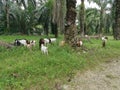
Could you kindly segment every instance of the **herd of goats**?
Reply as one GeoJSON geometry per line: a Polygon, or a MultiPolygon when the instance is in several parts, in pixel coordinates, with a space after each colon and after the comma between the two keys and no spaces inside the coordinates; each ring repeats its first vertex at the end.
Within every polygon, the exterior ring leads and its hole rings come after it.
{"type": "MultiPolygon", "coordinates": [[[[41,38],[39,41],[39,49],[43,52],[41,53],[48,54],[48,49],[47,44],[51,44],[55,42],[56,42],[56,38],[41,38]]],[[[35,40],[19,39],[16,39],[14,43],[15,46],[25,46],[30,49],[35,46],[36,42],[35,40]]]]}
{"type": "MultiPolygon", "coordinates": [[[[13,42],[15,43],[7,43],[0,41],[0,46],[5,46],[3,47],[10,48],[16,46],[24,46],[30,49],[36,45],[36,41],[34,40],[21,39],[17,39],[13,42]]],[[[56,42],[57,39],[55,38],[40,38],[39,43],[39,49],[40,49],[42,53],[47,54],[48,54],[48,45],[46,44],[51,44],[56,42]]],[[[104,36],[100,39],[102,39],[102,47],[105,47],[106,46],[106,42],[108,39],[108,37],[104,36]]],[[[76,42],[76,44],[79,48],[80,47],[83,45],[83,41],[81,40],[80,40],[76,42]]],[[[62,41],[58,44],[61,46],[64,46],[65,42],[66,41],[62,41]]],[[[86,35],[85,37],[87,38],[89,36],[86,35]]]]}

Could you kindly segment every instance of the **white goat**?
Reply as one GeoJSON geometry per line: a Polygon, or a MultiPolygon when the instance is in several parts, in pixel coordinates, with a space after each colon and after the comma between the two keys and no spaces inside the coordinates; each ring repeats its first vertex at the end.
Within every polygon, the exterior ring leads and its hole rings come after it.
{"type": "Polygon", "coordinates": [[[50,38],[51,42],[56,42],[56,38],[50,38]]]}
{"type": "Polygon", "coordinates": [[[44,46],[44,44],[41,44],[41,49],[42,53],[49,55],[48,54],[48,47],[44,46]]]}
{"type": "Polygon", "coordinates": [[[80,39],[80,46],[84,45],[83,44],[83,43],[80,39]]]}
{"type": "Polygon", "coordinates": [[[50,40],[46,38],[44,38],[44,44],[46,45],[50,43],[50,40]]]}

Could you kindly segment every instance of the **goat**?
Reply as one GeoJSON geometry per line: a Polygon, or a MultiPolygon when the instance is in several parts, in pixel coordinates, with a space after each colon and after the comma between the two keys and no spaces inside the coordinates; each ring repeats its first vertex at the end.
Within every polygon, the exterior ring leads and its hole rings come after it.
{"type": "Polygon", "coordinates": [[[48,47],[44,46],[44,44],[41,44],[41,49],[42,53],[49,55],[48,54],[48,47]]]}
{"type": "Polygon", "coordinates": [[[107,41],[108,39],[108,37],[104,36],[100,39],[107,41]]]}
{"type": "Polygon", "coordinates": [[[46,45],[50,43],[51,43],[51,39],[50,38],[48,39],[49,38],[44,38],[44,44],[46,45]]]}
{"type": "Polygon", "coordinates": [[[102,47],[105,47],[106,46],[106,42],[107,41],[103,40],[102,45],[102,47]]]}
{"type": "Polygon", "coordinates": [[[27,43],[26,47],[27,45],[27,48],[31,49],[34,45],[35,46],[36,41],[34,40],[30,40],[30,43],[27,43]]]}
{"type": "Polygon", "coordinates": [[[52,42],[56,42],[56,38],[50,38],[51,42],[52,44],[52,42]]]}
{"type": "Polygon", "coordinates": [[[108,39],[109,38],[105,36],[103,37],[102,38],[103,43],[102,41],[102,47],[105,47],[106,45],[106,43],[108,39]]]}
{"type": "Polygon", "coordinates": [[[78,40],[80,41],[77,41],[77,46],[80,47],[84,44],[83,43],[82,40],[78,40]]]}
{"type": "Polygon", "coordinates": [[[42,37],[39,41],[39,50],[41,48],[41,44],[43,44],[44,46],[45,42],[43,38],[42,37]]]}
{"type": "Polygon", "coordinates": [[[60,40],[59,46],[64,46],[65,45],[65,41],[63,39],[61,42],[60,40]]]}
{"type": "Polygon", "coordinates": [[[22,46],[20,45],[26,46],[27,44],[31,44],[29,43],[31,42],[25,39],[16,39],[14,43],[15,46],[22,46]]]}
{"type": "Polygon", "coordinates": [[[36,41],[34,40],[30,40],[30,44],[33,46],[35,46],[36,41]]]}
{"type": "Polygon", "coordinates": [[[43,38],[45,39],[41,38],[39,41],[39,48],[40,48],[42,43],[43,45],[47,46],[47,44],[51,43],[56,41],[56,38],[43,38]]]}

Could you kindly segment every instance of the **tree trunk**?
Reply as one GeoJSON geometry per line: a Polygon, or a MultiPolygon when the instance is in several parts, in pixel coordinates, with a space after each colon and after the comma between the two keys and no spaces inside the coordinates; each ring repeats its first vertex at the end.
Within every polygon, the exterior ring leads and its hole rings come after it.
{"type": "Polygon", "coordinates": [[[44,29],[45,35],[49,36],[48,35],[49,31],[48,32],[49,28],[49,24],[47,23],[44,24],[44,29]]]}
{"type": "Polygon", "coordinates": [[[115,19],[115,28],[114,35],[116,40],[120,40],[120,0],[116,0],[116,6],[115,19]]]}
{"type": "Polygon", "coordinates": [[[76,27],[75,23],[76,17],[76,0],[66,0],[66,6],[67,10],[66,15],[66,19],[65,30],[65,34],[64,39],[65,37],[65,42],[71,45],[72,43],[72,39],[74,39],[76,35],[76,27]]]}
{"type": "Polygon", "coordinates": [[[112,16],[112,24],[113,34],[114,40],[115,38],[115,16],[116,6],[115,2],[117,1],[114,0],[113,5],[112,3],[112,8],[111,12],[112,16]]]}
{"type": "Polygon", "coordinates": [[[53,35],[54,33],[56,39],[58,36],[58,28],[57,23],[51,22],[51,30],[53,35]]]}
{"type": "Polygon", "coordinates": [[[101,36],[103,27],[103,10],[104,10],[101,5],[100,16],[100,27],[98,32],[99,34],[99,38],[101,36]]]}
{"type": "Polygon", "coordinates": [[[80,11],[80,28],[81,36],[83,37],[85,33],[84,28],[84,26],[85,22],[84,24],[85,20],[84,14],[85,12],[84,0],[81,0],[80,11]]]}
{"type": "Polygon", "coordinates": [[[60,0],[60,13],[59,11],[60,15],[60,17],[59,28],[62,35],[64,32],[64,27],[65,29],[64,25],[65,19],[64,21],[65,15],[65,0],[60,0]]]}
{"type": "Polygon", "coordinates": [[[60,8],[59,7],[60,1],[58,0],[54,0],[54,3],[52,17],[52,23],[54,28],[52,29],[54,29],[54,33],[56,38],[58,37],[58,28],[59,22],[60,18],[59,20],[60,15],[59,17],[60,13],[58,12],[60,12],[60,8]]]}
{"type": "Polygon", "coordinates": [[[9,11],[8,0],[6,0],[6,7],[5,5],[6,11],[6,23],[7,31],[5,32],[9,32],[10,27],[9,16],[9,11]]]}

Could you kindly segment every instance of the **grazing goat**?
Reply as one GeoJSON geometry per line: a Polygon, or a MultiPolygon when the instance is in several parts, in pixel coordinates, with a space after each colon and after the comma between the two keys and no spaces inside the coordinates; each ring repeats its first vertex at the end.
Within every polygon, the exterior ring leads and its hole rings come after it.
{"type": "Polygon", "coordinates": [[[16,39],[14,43],[15,46],[19,46],[24,45],[22,46],[27,46],[27,44],[31,44],[29,43],[31,42],[25,39],[16,39]]]}
{"type": "Polygon", "coordinates": [[[45,45],[49,44],[50,42],[50,44],[54,42],[56,42],[56,38],[44,38],[45,45]]]}
{"type": "Polygon", "coordinates": [[[59,46],[64,46],[65,45],[65,41],[63,39],[61,42],[60,40],[59,46]]]}
{"type": "Polygon", "coordinates": [[[30,49],[34,46],[35,46],[36,41],[34,40],[30,40],[30,44],[29,42],[26,46],[28,46],[26,47],[30,49]]]}
{"type": "Polygon", "coordinates": [[[30,40],[30,42],[31,46],[35,46],[36,41],[34,40],[30,40]]]}
{"type": "Polygon", "coordinates": [[[39,41],[39,50],[41,48],[41,44],[45,45],[45,42],[43,38],[42,37],[39,41]]]}
{"type": "Polygon", "coordinates": [[[77,46],[80,47],[84,44],[83,43],[82,40],[78,40],[80,41],[77,41],[77,46]]]}
{"type": "Polygon", "coordinates": [[[42,53],[49,55],[48,54],[48,47],[44,46],[44,44],[41,44],[41,49],[42,53]]]}
{"type": "Polygon", "coordinates": [[[51,43],[54,42],[56,42],[56,38],[50,38],[51,43]]]}
{"type": "Polygon", "coordinates": [[[47,46],[47,44],[54,42],[56,42],[56,38],[43,38],[45,39],[41,38],[39,41],[39,48],[40,48],[42,43],[43,45],[47,46]]]}
{"type": "Polygon", "coordinates": [[[103,40],[107,41],[108,39],[108,37],[104,36],[103,35],[102,40],[103,40]]]}
{"type": "Polygon", "coordinates": [[[50,43],[51,43],[51,39],[49,38],[50,39],[44,38],[44,44],[46,45],[50,43]]]}
{"type": "Polygon", "coordinates": [[[109,38],[105,36],[103,37],[102,38],[103,43],[102,41],[102,47],[105,47],[106,45],[106,43],[108,39],[109,38]]]}

